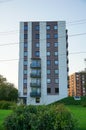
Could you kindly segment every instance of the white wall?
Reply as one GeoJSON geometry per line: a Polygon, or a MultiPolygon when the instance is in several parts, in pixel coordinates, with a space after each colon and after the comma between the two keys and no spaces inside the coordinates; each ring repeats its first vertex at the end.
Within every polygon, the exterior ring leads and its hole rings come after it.
{"type": "Polygon", "coordinates": [[[18,80],[18,88],[19,96],[22,97],[23,97],[23,55],[24,41],[24,24],[22,21],[20,24],[20,37],[19,50],[19,67],[18,80]]]}

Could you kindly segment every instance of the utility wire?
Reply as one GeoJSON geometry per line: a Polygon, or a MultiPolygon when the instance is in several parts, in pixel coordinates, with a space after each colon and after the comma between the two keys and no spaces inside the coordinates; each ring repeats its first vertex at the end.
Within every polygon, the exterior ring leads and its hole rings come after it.
{"type": "Polygon", "coordinates": [[[4,3],[9,2],[14,0],[0,0],[0,3],[4,3]]]}
{"type": "MultiPolygon", "coordinates": [[[[86,35],[86,33],[77,33],[79,34],[74,34],[68,35],[68,37],[72,37],[79,36],[86,35]]],[[[19,44],[18,42],[16,43],[10,43],[4,44],[0,44],[0,46],[5,46],[12,45],[19,44]]],[[[57,38],[64,38],[66,36],[60,36],[57,38]]],[[[31,42],[31,40],[28,40],[28,42],[31,42]]],[[[48,38],[51,39],[55,39],[53,38],[48,38]]],[[[39,39],[42,40],[46,40],[44,39],[39,39]]],[[[25,42],[20,42],[20,43],[24,43],[25,42]]],[[[34,41],[35,41],[35,40],[34,39],[34,41]]]]}
{"type": "MultiPolygon", "coordinates": [[[[71,26],[72,25],[85,24],[86,23],[86,19],[80,19],[82,20],[78,20],[65,23],[69,26],[70,25],[71,26]]],[[[12,34],[20,31],[18,30],[12,30],[10,31],[0,32],[0,35],[6,35],[11,33],[12,34]]],[[[10,1],[11,0],[9,0],[9,1],[10,1]]],[[[62,25],[62,27],[63,27],[63,26],[62,25]]]]}
{"type": "MultiPolygon", "coordinates": [[[[4,60],[0,60],[0,62],[6,62],[15,61],[24,60],[24,58],[20,58],[18,59],[12,59],[4,60]]],[[[72,52],[67,55],[73,55],[81,54],[85,54],[86,52],[72,52]]],[[[65,55],[67,54],[59,54],[61,55],[65,55]]]]}

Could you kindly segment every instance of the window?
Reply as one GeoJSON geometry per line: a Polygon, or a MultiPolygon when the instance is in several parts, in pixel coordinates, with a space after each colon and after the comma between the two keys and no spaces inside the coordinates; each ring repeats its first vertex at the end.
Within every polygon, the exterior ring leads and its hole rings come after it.
{"type": "Polygon", "coordinates": [[[59,93],[59,88],[55,88],[55,93],[59,93]]]}
{"type": "Polygon", "coordinates": [[[24,70],[24,74],[27,74],[27,70],[24,70]]]}
{"type": "Polygon", "coordinates": [[[49,61],[51,60],[47,60],[47,65],[50,65],[51,62],[49,61]]]}
{"type": "Polygon", "coordinates": [[[35,37],[37,39],[39,39],[39,34],[36,34],[35,37]]]}
{"type": "Polygon", "coordinates": [[[46,29],[49,30],[50,30],[50,25],[47,25],[46,29]]]}
{"type": "Polygon", "coordinates": [[[58,52],[54,52],[54,55],[57,56],[58,54],[58,52]]]}
{"type": "Polygon", "coordinates": [[[52,81],[49,79],[47,79],[47,83],[50,83],[52,81]]]}
{"type": "Polygon", "coordinates": [[[35,30],[39,30],[39,25],[36,25],[35,28],[35,30]]]}
{"type": "Polygon", "coordinates": [[[27,94],[27,87],[24,87],[23,90],[23,94],[27,94]]]}
{"type": "Polygon", "coordinates": [[[50,47],[50,43],[47,43],[47,47],[50,47]]]}
{"type": "Polygon", "coordinates": [[[24,83],[27,83],[27,79],[24,79],[24,83]]]}
{"type": "Polygon", "coordinates": [[[57,60],[54,61],[56,66],[57,64],[58,66],[58,61],[57,60]]]}
{"type": "Polygon", "coordinates": [[[58,70],[55,70],[55,74],[58,74],[58,70]]]}
{"type": "Polygon", "coordinates": [[[27,39],[28,37],[28,35],[26,34],[24,34],[24,39],[27,39]]]}
{"type": "Polygon", "coordinates": [[[57,30],[58,29],[57,25],[54,25],[54,30],[57,30]]]}
{"type": "Polygon", "coordinates": [[[27,65],[27,61],[24,61],[24,65],[27,65]]]}
{"type": "Polygon", "coordinates": [[[50,74],[50,70],[47,70],[47,74],[50,74]]]}
{"type": "Polygon", "coordinates": [[[55,83],[58,83],[58,79],[55,79],[55,83]]]}
{"type": "Polygon", "coordinates": [[[56,41],[54,44],[54,47],[58,47],[58,43],[56,41]]]}
{"type": "Polygon", "coordinates": [[[49,39],[50,38],[50,34],[47,34],[47,38],[49,39]]]}
{"type": "Polygon", "coordinates": [[[47,93],[51,93],[51,88],[47,88],[47,93]]]}
{"type": "Polygon", "coordinates": [[[47,56],[50,56],[50,52],[47,52],[47,56]]]}
{"type": "Polygon", "coordinates": [[[35,57],[36,55],[38,57],[39,55],[39,51],[36,51],[35,53],[35,57]]]}
{"type": "Polygon", "coordinates": [[[24,30],[27,31],[28,29],[28,25],[24,25],[24,30]]]}
{"type": "Polygon", "coordinates": [[[25,56],[27,56],[27,52],[25,50],[24,55],[25,56]]]}
{"type": "Polygon", "coordinates": [[[58,35],[56,34],[54,34],[54,38],[58,38],[58,35]]]}
{"type": "Polygon", "coordinates": [[[27,43],[24,43],[24,47],[27,48],[27,43]]]}
{"type": "Polygon", "coordinates": [[[41,64],[40,60],[32,60],[31,66],[34,67],[40,67],[41,65],[41,64]]]}
{"type": "Polygon", "coordinates": [[[36,103],[40,103],[40,98],[36,98],[36,103]]]}
{"type": "Polygon", "coordinates": [[[39,47],[39,43],[36,43],[36,47],[38,48],[39,47]]]}

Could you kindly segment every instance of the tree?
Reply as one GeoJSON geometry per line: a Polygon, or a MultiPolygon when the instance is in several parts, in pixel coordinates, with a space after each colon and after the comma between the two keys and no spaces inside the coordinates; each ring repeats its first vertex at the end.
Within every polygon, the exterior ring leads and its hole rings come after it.
{"type": "Polygon", "coordinates": [[[13,101],[17,101],[18,96],[18,92],[17,88],[15,88],[14,84],[7,82],[6,78],[4,78],[1,74],[0,77],[0,100],[13,101]]]}

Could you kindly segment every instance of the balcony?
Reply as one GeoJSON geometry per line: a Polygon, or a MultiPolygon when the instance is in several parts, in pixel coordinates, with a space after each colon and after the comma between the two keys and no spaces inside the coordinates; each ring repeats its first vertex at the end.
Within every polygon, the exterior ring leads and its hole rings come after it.
{"type": "Polygon", "coordinates": [[[41,78],[41,73],[32,73],[29,75],[33,78],[41,78]]]}
{"type": "Polygon", "coordinates": [[[33,68],[41,68],[41,64],[32,64],[31,62],[30,67],[33,68]]]}
{"type": "Polygon", "coordinates": [[[41,87],[41,83],[30,83],[31,88],[32,87],[35,87],[40,88],[41,87]]]}
{"type": "Polygon", "coordinates": [[[41,93],[35,92],[31,92],[30,95],[32,97],[41,97],[41,93]]]}

